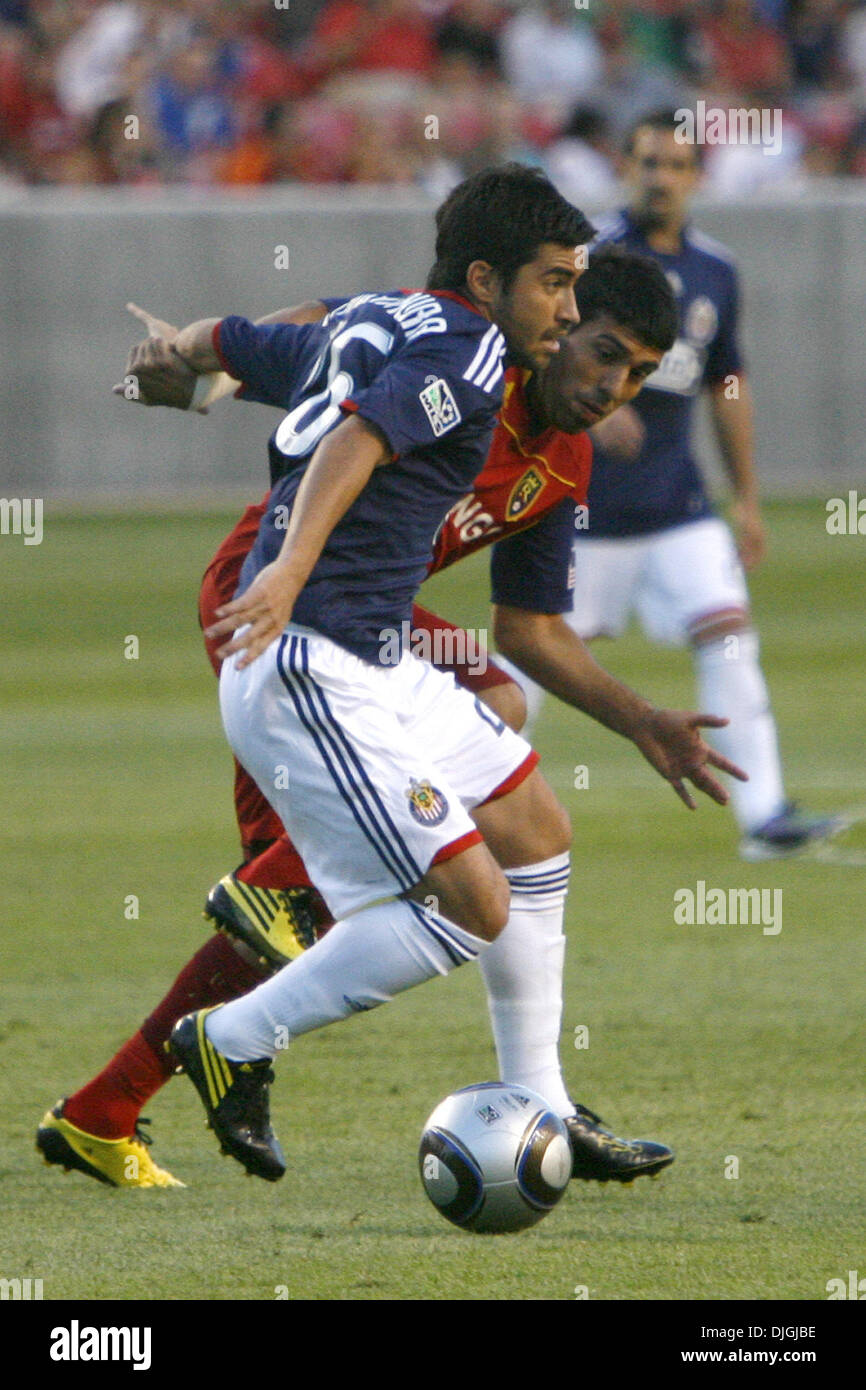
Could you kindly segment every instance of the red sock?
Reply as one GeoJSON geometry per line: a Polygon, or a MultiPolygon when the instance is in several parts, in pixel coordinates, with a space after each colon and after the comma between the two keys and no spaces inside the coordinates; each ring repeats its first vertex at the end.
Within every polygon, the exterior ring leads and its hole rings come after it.
{"type": "Polygon", "coordinates": [[[176,1021],[185,1013],[235,998],[247,992],[269,973],[247,965],[224,935],[215,935],[196,954],[181,971],[168,993],[135,1034],[97,1076],[67,1100],[63,1116],[80,1129],[104,1139],[119,1139],[132,1134],[143,1106],[171,1076],[175,1065],[165,1052],[163,1045],[176,1021]]]}
{"type": "Polygon", "coordinates": [[[282,889],[313,886],[298,852],[284,833],[264,852],[237,871],[237,879],[261,888],[282,889]]]}

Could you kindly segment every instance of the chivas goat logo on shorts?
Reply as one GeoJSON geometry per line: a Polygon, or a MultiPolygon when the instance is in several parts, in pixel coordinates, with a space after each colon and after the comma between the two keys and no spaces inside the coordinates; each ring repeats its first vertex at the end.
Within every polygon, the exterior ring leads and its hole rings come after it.
{"type": "Polygon", "coordinates": [[[515,520],[529,508],[546,484],[546,480],[538,469],[533,466],[521,477],[512,490],[506,509],[506,519],[510,521],[515,520]]]}
{"type": "Polygon", "coordinates": [[[441,823],[447,816],[449,808],[447,800],[443,794],[431,785],[428,780],[418,781],[411,779],[409,788],[406,793],[410,806],[410,812],[414,819],[424,826],[435,826],[441,823]]]}

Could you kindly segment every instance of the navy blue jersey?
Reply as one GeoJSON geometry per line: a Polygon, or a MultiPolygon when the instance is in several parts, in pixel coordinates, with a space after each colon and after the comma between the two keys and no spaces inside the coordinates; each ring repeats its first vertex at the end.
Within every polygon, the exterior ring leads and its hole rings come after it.
{"type": "Polygon", "coordinates": [[[684,229],[680,253],[662,254],[651,249],[627,210],[601,229],[597,244],[610,242],[653,258],[664,270],[677,296],[681,327],[676,341],[631,406],[640,417],[647,435],[639,457],[633,461],[617,460],[596,444],[588,498],[590,510],[589,537],[626,536],[653,532],[712,514],[704,482],[691,450],[693,405],[702,388],[743,369],[737,336],[738,278],[732,259],[724,247],[690,227],[684,229]]]}
{"type": "Polygon", "coordinates": [[[304,471],[321,439],[353,411],[382,432],[396,458],[378,468],[332,532],[293,610],[293,620],[317,630],[364,659],[378,664],[382,651],[393,652],[382,633],[403,632],[402,623],[410,619],[413,599],[431,563],[433,538],[448,509],[467,493],[484,463],[502,395],[505,343],[501,333],[458,295],[394,291],[387,294],[365,294],[337,304],[319,324],[258,326],[241,317],[224,318],[214,329],[214,343],[228,371],[242,382],[241,395],[288,410],[268,443],[274,484],[256,541],[241,571],[238,595],[279,552],[304,471]]]}
{"type": "Polygon", "coordinates": [[[491,557],[491,594],[493,603],[540,613],[552,614],[570,611],[573,605],[574,574],[573,555],[576,509],[573,498],[564,497],[531,526],[494,544],[491,557]]]}

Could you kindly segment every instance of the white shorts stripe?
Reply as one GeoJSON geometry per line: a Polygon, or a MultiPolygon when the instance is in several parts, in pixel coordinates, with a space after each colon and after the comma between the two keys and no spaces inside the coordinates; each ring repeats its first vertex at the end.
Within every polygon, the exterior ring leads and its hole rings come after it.
{"type": "Polygon", "coordinates": [[[415,862],[371,784],[365,770],[342,730],[331,715],[323,694],[305,668],[306,660],[306,640],[295,634],[281,639],[277,657],[277,666],[283,682],[292,698],[300,720],[314,741],[342,797],[360,828],[387,869],[404,889],[410,888],[423,877],[423,872],[415,862]]]}

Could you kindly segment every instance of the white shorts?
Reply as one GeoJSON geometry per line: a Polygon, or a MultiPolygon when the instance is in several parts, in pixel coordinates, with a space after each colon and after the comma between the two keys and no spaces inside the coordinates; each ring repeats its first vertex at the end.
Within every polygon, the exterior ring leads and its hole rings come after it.
{"type": "Polygon", "coordinates": [[[702,621],[713,615],[748,609],[748,594],[745,577],[729,528],[718,518],[706,518],[640,537],[582,539],[575,544],[575,583],[573,611],[565,617],[581,638],[621,635],[635,610],[647,637],[658,642],[681,646],[702,621]]]}
{"type": "Polygon", "coordinates": [[[290,623],[284,635],[241,672],[232,658],[223,663],[219,687],[223,720],[232,750],[276,810],[333,915],[339,919],[377,901],[406,892],[422,878],[435,859],[444,860],[481,839],[468,810],[518,785],[538,761],[530,746],[452,678],[406,651],[397,666],[372,666],[310,629],[290,623]]]}

